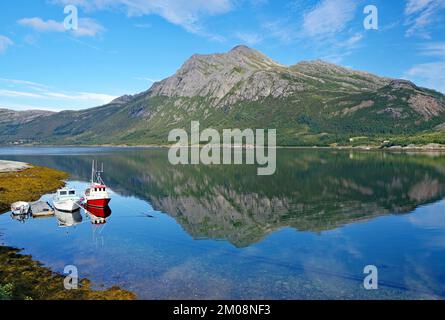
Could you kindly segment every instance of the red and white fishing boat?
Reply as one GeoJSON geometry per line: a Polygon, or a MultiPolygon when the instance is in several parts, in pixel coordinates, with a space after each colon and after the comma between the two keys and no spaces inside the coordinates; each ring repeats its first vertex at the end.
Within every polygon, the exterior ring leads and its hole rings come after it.
{"type": "Polygon", "coordinates": [[[102,166],[102,170],[98,171],[95,165],[95,161],[93,160],[92,168],[91,183],[90,187],[85,190],[84,200],[87,206],[99,208],[103,208],[107,206],[111,200],[110,196],[108,192],[107,187],[104,183],[101,177],[101,173],[103,173],[103,164],[102,166]]]}

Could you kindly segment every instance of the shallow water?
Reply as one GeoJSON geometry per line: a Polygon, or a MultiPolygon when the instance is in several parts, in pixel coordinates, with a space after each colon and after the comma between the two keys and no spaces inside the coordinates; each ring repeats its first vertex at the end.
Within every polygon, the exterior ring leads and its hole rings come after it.
{"type": "Polygon", "coordinates": [[[20,248],[56,271],[62,272],[66,265],[77,265],[80,276],[90,278],[98,287],[116,285],[135,292],[142,299],[204,298],[245,299],[366,299],[445,298],[445,155],[303,150],[278,150],[276,175],[268,177],[258,177],[255,166],[173,166],[168,163],[166,150],[159,149],[79,148],[0,148],[0,158],[28,162],[64,170],[71,174],[69,184],[81,191],[87,186],[92,158],[103,162],[105,167],[104,180],[113,191],[111,206],[112,213],[104,226],[93,225],[86,212],[82,210],[82,221],[73,227],[60,227],[56,218],[26,220],[23,224],[10,218],[9,214],[0,215],[0,243],[20,248]],[[366,265],[374,265],[378,267],[379,289],[370,291],[363,288],[363,270],[366,265]]]}

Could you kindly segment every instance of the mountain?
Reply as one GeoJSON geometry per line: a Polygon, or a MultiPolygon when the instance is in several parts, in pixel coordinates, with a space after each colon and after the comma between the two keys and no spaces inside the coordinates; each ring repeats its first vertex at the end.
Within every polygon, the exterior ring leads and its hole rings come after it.
{"type": "Polygon", "coordinates": [[[6,109],[0,109],[0,132],[2,133],[6,132],[10,132],[17,128],[20,128],[35,120],[38,122],[40,118],[44,118],[53,114],[53,112],[41,110],[16,111],[6,109]]]}
{"type": "Polygon", "coordinates": [[[6,109],[0,109],[0,124],[25,124],[37,118],[51,115],[54,112],[49,111],[39,110],[17,111],[6,109]]]}
{"type": "Polygon", "coordinates": [[[395,141],[416,142],[425,139],[429,142],[445,142],[445,96],[438,92],[417,86],[410,81],[380,77],[366,72],[356,71],[319,60],[303,62],[290,66],[281,65],[256,50],[243,46],[237,46],[225,54],[192,55],[173,76],[156,83],[148,90],[133,96],[127,95],[119,98],[104,106],[80,111],[68,111],[40,116],[23,123],[11,122],[0,115],[0,143],[10,143],[16,141],[25,141],[37,143],[84,144],[149,144],[166,143],[169,130],[176,128],[189,128],[191,120],[199,120],[202,128],[276,128],[278,133],[277,142],[282,145],[321,145],[377,142],[391,138],[395,141]]]}

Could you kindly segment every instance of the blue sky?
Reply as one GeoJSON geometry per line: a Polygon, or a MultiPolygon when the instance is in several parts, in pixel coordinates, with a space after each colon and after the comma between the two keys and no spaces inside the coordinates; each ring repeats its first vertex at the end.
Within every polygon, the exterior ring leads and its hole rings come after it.
{"type": "Polygon", "coordinates": [[[261,51],[282,64],[293,64],[303,60],[324,59],[341,65],[371,72],[383,76],[410,79],[417,84],[445,92],[445,0],[295,0],[291,1],[273,0],[14,0],[1,0],[0,5],[0,108],[61,110],[66,109],[79,109],[101,105],[122,94],[133,94],[148,89],[154,81],[162,79],[172,74],[194,53],[207,53],[224,52],[239,44],[246,44],[261,51]],[[78,9],[79,24],[77,30],[66,30],[62,24],[65,18],[64,7],[71,4],[78,9]],[[362,23],[367,15],[362,12],[367,5],[375,5],[378,10],[378,30],[367,30],[362,23]]]}

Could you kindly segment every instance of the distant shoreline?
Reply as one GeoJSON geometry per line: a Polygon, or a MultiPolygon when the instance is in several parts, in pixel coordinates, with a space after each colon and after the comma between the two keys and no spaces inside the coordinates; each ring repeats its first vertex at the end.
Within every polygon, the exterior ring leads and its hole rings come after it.
{"type": "MultiPolygon", "coordinates": [[[[429,145],[390,146],[392,147],[369,146],[365,145],[361,146],[275,146],[274,149],[293,149],[316,150],[323,150],[364,151],[383,151],[400,152],[404,151],[413,152],[445,152],[445,145],[437,144],[428,144],[429,145]]],[[[132,148],[136,149],[141,148],[147,149],[151,148],[156,149],[162,149],[169,148],[173,145],[158,144],[160,145],[151,144],[145,145],[127,145],[123,144],[117,145],[103,144],[105,145],[0,145],[0,149],[3,148],[77,148],[117,148],[128,149],[132,148]]],[[[246,149],[254,148],[254,146],[236,145],[232,145],[231,148],[241,148],[246,149]]],[[[201,148],[207,144],[201,144],[201,148]]],[[[224,144],[222,148],[226,148],[224,144]]],[[[183,146],[184,148],[190,146],[183,146]]],[[[0,167],[0,173],[1,171],[1,165],[0,167]]]]}

